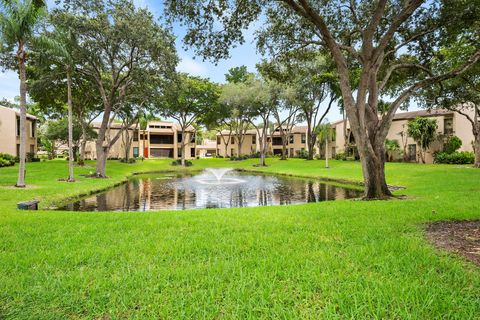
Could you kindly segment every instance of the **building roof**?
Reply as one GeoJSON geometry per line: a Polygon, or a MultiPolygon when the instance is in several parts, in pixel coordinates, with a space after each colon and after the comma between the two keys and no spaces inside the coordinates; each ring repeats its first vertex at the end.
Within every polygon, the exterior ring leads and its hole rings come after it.
{"type": "MultiPolygon", "coordinates": [[[[439,109],[435,110],[422,110],[406,112],[396,113],[394,116],[393,121],[408,120],[414,119],[417,117],[433,117],[442,116],[453,115],[454,113],[455,112],[449,110],[443,109],[439,109]]],[[[342,123],[346,121],[347,120],[339,120],[334,122],[333,123],[332,121],[331,126],[335,126],[342,123]]]]}
{"type": "MultiPolygon", "coordinates": [[[[255,135],[257,134],[257,130],[255,129],[249,129],[244,133],[247,135],[255,135]]],[[[231,132],[228,130],[222,130],[222,131],[217,133],[216,135],[218,136],[223,135],[227,135],[231,132]]],[[[232,131],[231,134],[233,136],[235,136],[236,135],[234,131],[232,131]]]]}
{"type": "Polygon", "coordinates": [[[421,110],[417,111],[405,112],[395,114],[393,121],[394,120],[406,120],[413,119],[417,117],[433,117],[438,116],[453,115],[453,111],[443,109],[439,109],[437,110],[421,110]]]}
{"type": "Polygon", "coordinates": [[[201,145],[197,145],[196,148],[199,149],[207,149],[205,150],[212,149],[216,149],[217,146],[216,141],[207,139],[205,139],[201,145]]]}
{"type": "MultiPolygon", "coordinates": [[[[18,117],[20,115],[20,111],[16,109],[10,108],[0,105],[0,112],[15,112],[18,117]]],[[[31,120],[37,120],[38,118],[32,115],[27,113],[27,118],[29,118],[31,120]]]]}
{"type": "MultiPolygon", "coordinates": [[[[147,130],[153,130],[158,133],[158,132],[169,133],[173,133],[175,128],[175,131],[181,131],[181,127],[178,123],[166,121],[149,121],[147,125],[147,130]],[[167,127],[169,128],[151,128],[149,127],[152,126],[167,127]]],[[[124,126],[120,123],[112,123],[111,126],[112,129],[120,129],[124,126]]],[[[94,122],[91,126],[95,129],[99,129],[102,123],[98,122],[94,122]]],[[[193,126],[189,126],[186,131],[189,132],[194,132],[195,128],[193,126]]],[[[139,126],[134,125],[130,125],[130,129],[140,129],[139,126]]]]}

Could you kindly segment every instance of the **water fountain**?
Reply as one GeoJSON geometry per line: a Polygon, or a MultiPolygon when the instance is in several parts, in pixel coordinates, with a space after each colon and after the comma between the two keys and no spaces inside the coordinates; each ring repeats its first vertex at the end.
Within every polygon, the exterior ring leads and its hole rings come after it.
{"type": "Polygon", "coordinates": [[[204,170],[214,175],[218,182],[220,182],[225,174],[231,171],[233,171],[233,169],[229,168],[206,168],[208,169],[204,170]]]}
{"type": "Polygon", "coordinates": [[[234,172],[234,169],[230,168],[205,168],[205,173],[200,175],[196,178],[196,182],[203,184],[217,185],[236,184],[245,182],[244,180],[234,176],[223,177],[230,172],[234,172]]]}

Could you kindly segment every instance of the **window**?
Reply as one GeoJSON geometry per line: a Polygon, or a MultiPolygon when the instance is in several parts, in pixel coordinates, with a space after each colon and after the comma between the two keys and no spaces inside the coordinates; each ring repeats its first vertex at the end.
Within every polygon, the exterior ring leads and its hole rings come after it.
{"type": "Polygon", "coordinates": [[[191,151],[190,157],[191,156],[193,159],[195,156],[195,148],[191,148],[190,152],[191,151]]]}
{"type": "Polygon", "coordinates": [[[36,130],[35,131],[36,127],[36,123],[35,121],[31,121],[31,137],[34,138],[35,138],[36,130]]]}
{"type": "Polygon", "coordinates": [[[173,135],[150,135],[150,143],[153,144],[173,144],[173,135]]]}
{"type": "Polygon", "coordinates": [[[32,154],[36,153],[35,152],[35,146],[32,144],[30,144],[30,151],[28,151],[32,154]]]}
{"type": "Polygon", "coordinates": [[[133,147],[133,157],[137,158],[138,156],[139,158],[139,148],[137,147],[133,147]]]}
{"type": "Polygon", "coordinates": [[[179,159],[181,156],[182,158],[182,149],[180,148],[179,147],[177,151],[179,159]]]}
{"type": "Polygon", "coordinates": [[[253,135],[252,138],[252,144],[255,145],[256,143],[256,135],[253,135]]]}
{"type": "Polygon", "coordinates": [[[231,137],[231,144],[234,144],[235,142],[235,141],[234,137],[231,137]]]}
{"type": "Polygon", "coordinates": [[[138,132],[139,134],[138,130],[135,130],[133,133],[133,141],[138,141],[138,132]]]}
{"type": "Polygon", "coordinates": [[[305,143],[306,141],[306,134],[302,134],[301,137],[301,143],[305,143]]]}
{"type": "Polygon", "coordinates": [[[20,136],[20,119],[18,116],[16,119],[16,124],[17,122],[16,128],[17,136],[20,136]]]}
{"type": "Polygon", "coordinates": [[[217,145],[221,144],[221,137],[218,136],[217,139],[217,145]]]}
{"type": "Polygon", "coordinates": [[[196,139],[196,137],[195,133],[190,133],[190,143],[195,143],[196,139]]]}
{"type": "Polygon", "coordinates": [[[177,136],[177,143],[181,143],[183,138],[181,133],[178,133],[177,136]]]}
{"type": "Polygon", "coordinates": [[[294,143],[294,136],[292,133],[289,137],[289,143],[292,144],[294,143]]]}
{"type": "Polygon", "coordinates": [[[444,118],[444,134],[448,135],[449,134],[453,134],[453,118],[444,118]]]}
{"type": "Polygon", "coordinates": [[[16,156],[19,157],[20,155],[20,144],[17,144],[16,147],[16,156]]]}
{"type": "Polygon", "coordinates": [[[273,137],[272,145],[276,146],[280,146],[283,145],[283,142],[281,137],[273,137]]]}

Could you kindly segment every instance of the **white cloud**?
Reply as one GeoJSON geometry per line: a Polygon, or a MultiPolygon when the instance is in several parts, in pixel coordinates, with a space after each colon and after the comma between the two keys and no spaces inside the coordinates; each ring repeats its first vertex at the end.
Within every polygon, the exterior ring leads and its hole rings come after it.
{"type": "Polygon", "coordinates": [[[188,73],[192,75],[200,76],[204,77],[208,76],[208,70],[206,66],[200,62],[196,61],[189,57],[187,57],[183,56],[177,67],[177,71],[182,72],[188,73]]]}

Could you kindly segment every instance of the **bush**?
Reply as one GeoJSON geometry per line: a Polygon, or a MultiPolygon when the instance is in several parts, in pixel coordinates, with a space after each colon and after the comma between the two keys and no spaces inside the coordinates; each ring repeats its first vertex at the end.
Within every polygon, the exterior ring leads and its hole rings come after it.
{"type": "Polygon", "coordinates": [[[304,149],[302,150],[300,150],[297,155],[297,158],[306,159],[308,158],[308,151],[304,149]]]}
{"type": "Polygon", "coordinates": [[[473,152],[455,152],[451,153],[443,152],[439,152],[434,154],[434,163],[441,164],[473,164],[475,159],[473,152]]]}
{"type": "Polygon", "coordinates": [[[230,161],[241,161],[246,160],[250,158],[251,157],[247,155],[244,155],[240,156],[230,156],[230,161]]]}
{"type": "Polygon", "coordinates": [[[2,153],[0,153],[0,167],[3,167],[14,166],[14,165],[16,161],[16,157],[13,156],[8,154],[2,153]]]}
{"type": "Polygon", "coordinates": [[[341,152],[343,153],[338,153],[335,155],[335,159],[337,160],[341,160],[345,161],[347,157],[345,153],[341,152]]]}
{"type": "Polygon", "coordinates": [[[118,160],[123,163],[127,163],[132,164],[136,162],[136,159],[134,158],[129,158],[128,160],[124,158],[122,158],[118,160]]]}
{"type": "MultiPolygon", "coordinates": [[[[181,166],[181,159],[176,160],[172,161],[171,165],[174,166],[181,166]]],[[[188,160],[185,160],[185,166],[188,167],[189,167],[193,165],[192,161],[188,160]]]]}
{"type": "Polygon", "coordinates": [[[455,152],[462,146],[462,142],[460,138],[456,136],[452,136],[448,138],[448,140],[444,143],[443,148],[443,152],[450,154],[454,153],[455,152]]]}
{"type": "Polygon", "coordinates": [[[27,153],[26,154],[26,162],[39,162],[40,160],[39,158],[35,157],[35,153],[29,152],[27,153]]]}

